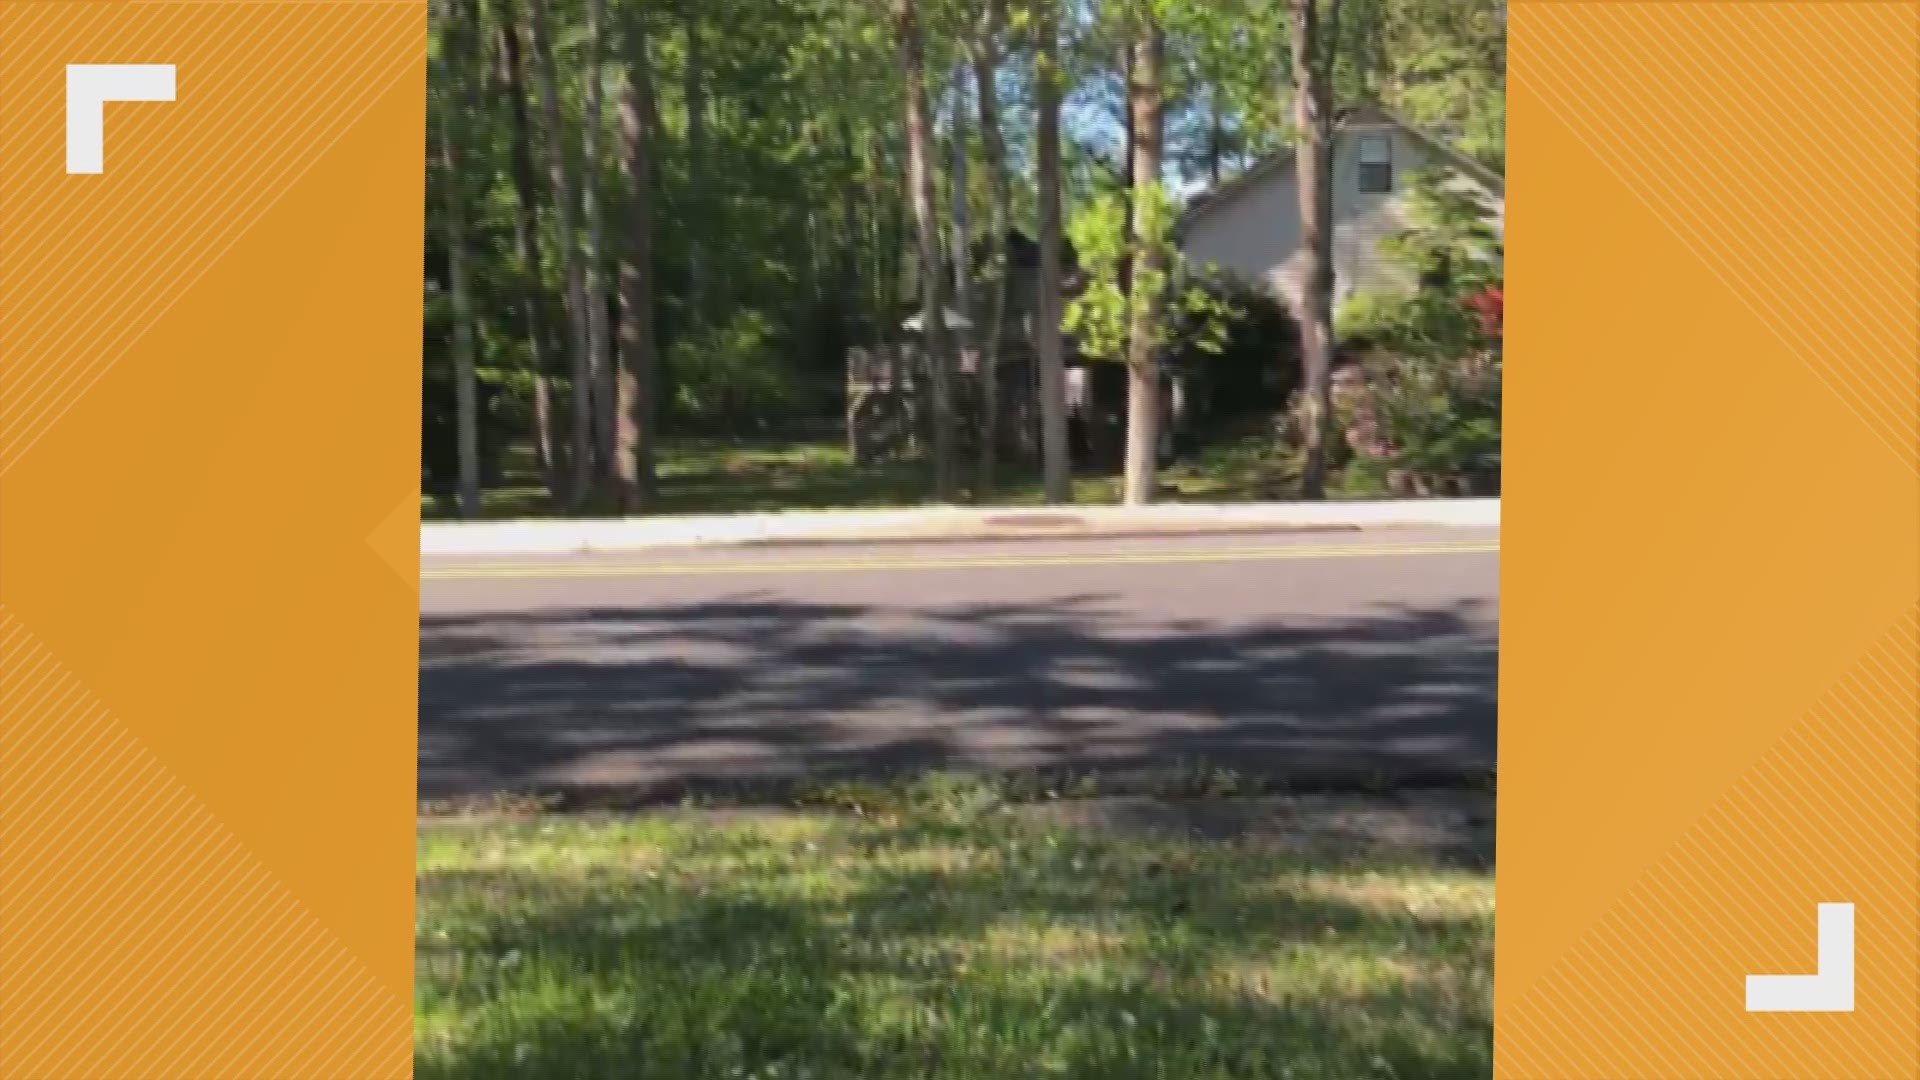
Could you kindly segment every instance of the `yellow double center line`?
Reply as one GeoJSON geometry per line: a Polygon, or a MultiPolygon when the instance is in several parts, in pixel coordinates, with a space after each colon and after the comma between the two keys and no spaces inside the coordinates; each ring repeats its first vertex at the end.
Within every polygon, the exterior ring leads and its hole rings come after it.
{"type": "Polygon", "coordinates": [[[1289,545],[1191,550],[1153,550],[976,556],[872,558],[760,561],[749,558],[738,561],[641,563],[620,561],[476,563],[422,567],[422,580],[525,579],[592,577],[771,575],[805,573],[1021,568],[1230,562],[1484,554],[1498,552],[1497,539],[1449,542],[1323,546],[1289,545]]]}

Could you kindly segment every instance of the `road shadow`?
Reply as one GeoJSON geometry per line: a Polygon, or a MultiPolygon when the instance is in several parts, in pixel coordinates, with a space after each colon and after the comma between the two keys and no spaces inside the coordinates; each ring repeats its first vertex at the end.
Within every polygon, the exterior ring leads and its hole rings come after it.
{"type": "Polygon", "coordinates": [[[1120,770],[1212,761],[1251,774],[1307,781],[1325,775],[1447,776],[1491,770],[1496,746],[1497,619],[1492,601],[1382,607],[1359,617],[1220,624],[1200,619],[1139,622],[1099,595],[1058,596],[1029,603],[885,606],[796,602],[760,592],[697,604],[424,615],[421,628],[419,794],[428,801],[536,791],[635,801],[669,799],[706,786],[769,783],[920,768],[994,771],[1061,768],[1120,770]]]}

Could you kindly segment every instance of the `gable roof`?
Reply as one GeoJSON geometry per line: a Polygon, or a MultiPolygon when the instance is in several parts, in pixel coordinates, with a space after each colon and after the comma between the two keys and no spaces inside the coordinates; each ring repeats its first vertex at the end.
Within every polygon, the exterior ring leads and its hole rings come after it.
{"type": "MultiPolygon", "coordinates": [[[[1369,103],[1341,110],[1335,121],[1336,134],[1354,128],[1386,125],[1396,127],[1422,145],[1430,154],[1504,198],[1504,177],[1455,149],[1445,139],[1411,124],[1379,105],[1369,103]]],[[[1280,170],[1291,167],[1295,158],[1295,151],[1290,147],[1263,159],[1190,202],[1179,217],[1174,230],[1176,235],[1182,234],[1195,222],[1280,170]]]]}

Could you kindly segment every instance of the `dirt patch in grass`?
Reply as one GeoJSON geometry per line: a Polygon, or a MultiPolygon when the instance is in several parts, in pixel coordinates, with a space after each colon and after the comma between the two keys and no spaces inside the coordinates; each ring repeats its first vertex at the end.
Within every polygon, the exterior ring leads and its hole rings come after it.
{"type": "Polygon", "coordinates": [[[673,805],[708,808],[813,807],[875,814],[940,803],[948,789],[982,790],[1011,805],[1120,796],[1141,796],[1166,800],[1222,799],[1227,797],[1333,795],[1417,797],[1428,792],[1480,794],[1492,798],[1497,778],[1491,770],[1427,770],[1327,769],[1283,776],[1240,770],[1213,760],[1192,758],[1150,767],[1110,769],[1034,769],[1010,771],[929,771],[922,769],[855,769],[800,778],[704,784],[662,794],[641,794],[619,787],[516,792],[421,802],[422,819],[490,818],[541,813],[580,815],[615,814],[658,809],[673,805]]]}
{"type": "Polygon", "coordinates": [[[1492,867],[1495,835],[1495,796],[1489,791],[1418,789],[1384,796],[1352,795],[1261,796],[1218,799],[1164,799],[1140,795],[1053,801],[1020,807],[1017,812],[1038,822],[1102,830],[1114,835],[1179,836],[1221,841],[1249,841],[1315,861],[1415,858],[1474,868],[1492,867]]]}

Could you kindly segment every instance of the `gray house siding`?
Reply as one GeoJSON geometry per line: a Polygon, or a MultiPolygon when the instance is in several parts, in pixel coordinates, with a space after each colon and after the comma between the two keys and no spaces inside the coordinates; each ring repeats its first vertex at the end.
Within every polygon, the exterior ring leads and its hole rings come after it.
{"type": "MultiPolygon", "coordinates": [[[[1333,247],[1336,305],[1359,291],[1402,291],[1417,284],[1380,253],[1380,241],[1409,225],[1405,204],[1408,173],[1435,163],[1442,155],[1429,140],[1394,122],[1345,126],[1335,135],[1333,168],[1335,225],[1333,247]],[[1382,195],[1360,191],[1360,145],[1367,135],[1391,139],[1392,190],[1382,195]]],[[[1300,219],[1295,171],[1291,154],[1260,165],[1197,206],[1180,225],[1180,248],[1194,268],[1209,267],[1268,291],[1297,312],[1301,290],[1300,219]]],[[[1496,180],[1455,170],[1463,183],[1482,194],[1494,209],[1498,227],[1504,228],[1504,195],[1496,180]]]]}

